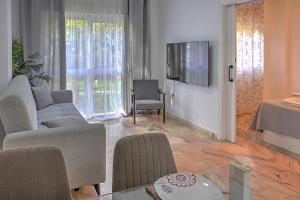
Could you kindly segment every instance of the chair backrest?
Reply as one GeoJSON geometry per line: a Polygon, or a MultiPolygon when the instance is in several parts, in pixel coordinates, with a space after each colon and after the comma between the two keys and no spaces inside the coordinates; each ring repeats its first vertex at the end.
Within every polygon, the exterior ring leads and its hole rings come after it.
{"type": "Polygon", "coordinates": [[[155,182],[157,179],[169,174],[176,173],[177,171],[171,148],[169,142],[167,138],[164,134],[154,133],[149,133],[149,134],[129,136],[123,138],[118,141],[115,147],[113,161],[113,192],[121,191],[130,188],[148,184],[155,182]]]}
{"type": "Polygon", "coordinates": [[[0,152],[0,200],[18,200],[20,199],[25,200],[37,199],[52,200],[71,200],[71,196],[67,177],[67,173],[63,156],[60,150],[56,147],[35,147],[5,150],[0,152]]]}
{"type": "Polygon", "coordinates": [[[138,100],[159,100],[160,97],[159,92],[159,84],[158,80],[133,80],[133,89],[135,93],[135,99],[138,100]]]}

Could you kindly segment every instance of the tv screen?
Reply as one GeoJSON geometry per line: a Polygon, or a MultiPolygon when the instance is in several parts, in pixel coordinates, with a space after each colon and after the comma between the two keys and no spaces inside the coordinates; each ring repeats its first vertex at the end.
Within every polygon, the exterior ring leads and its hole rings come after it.
{"type": "Polygon", "coordinates": [[[199,42],[173,43],[167,44],[167,79],[179,81],[186,83],[199,85],[204,86],[209,86],[209,55],[209,41],[201,41],[199,42]]]}

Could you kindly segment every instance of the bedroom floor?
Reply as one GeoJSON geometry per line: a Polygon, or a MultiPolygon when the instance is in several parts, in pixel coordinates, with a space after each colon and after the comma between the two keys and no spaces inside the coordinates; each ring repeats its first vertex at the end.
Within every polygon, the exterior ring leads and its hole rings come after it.
{"type": "MultiPolygon", "coordinates": [[[[275,148],[270,147],[258,141],[259,136],[251,137],[240,137],[237,144],[233,144],[223,141],[219,141],[215,139],[210,135],[195,127],[180,120],[167,117],[167,123],[163,124],[156,113],[152,115],[138,115],[137,120],[137,125],[134,126],[131,117],[105,122],[107,130],[107,182],[101,185],[101,195],[107,194],[111,192],[112,164],[113,149],[116,141],[120,138],[128,135],[137,134],[141,134],[149,132],[161,132],[167,135],[171,144],[176,162],[179,171],[184,171],[195,172],[235,160],[246,164],[265,176],[269,177],[273,180],[270,184],[271,188],[276,188],[276,192],[261,191],[262,195],[254,199],[300,199],[300,161],[299,156],[290,154],[288,152],[282,153],[275,148]]],[[[91,198],[96,199],[96,193],[92,187],[85,187],[76,192],[72,191],[73,199],[87,199],[91,198]]],[[[238,131],[244,132],[248,130],[241,128],[238,131]]],[[[259,191],[263,186],[257,185],[259,191]]]]}
{"type": "Polygon", "coordinates": [[[253,116],[253,114],[243,114],[241,115],[237,115],[236,120],[236,125],[237,131],[236,129],[237,139],[239,141],[246,140],[250,141],[254,141],[259,138],[260,133],[250,130],[249,127],[252,122],[253,116]]]}

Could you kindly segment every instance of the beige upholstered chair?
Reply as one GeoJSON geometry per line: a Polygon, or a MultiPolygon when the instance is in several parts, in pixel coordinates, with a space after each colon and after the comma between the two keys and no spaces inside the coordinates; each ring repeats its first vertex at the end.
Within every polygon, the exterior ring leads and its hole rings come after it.
{"type": "Polygon", "coordinates": [[[114,153],[113,164],[113,192],[124,190],[130,188],[148,184],[155,182],[159,178],[164,176],[168,174],[176,173],[177,171],[171,148],[169,142],[167,138],[164,134],[154,133],[149,133],[149,134],[129,136],[123,138],[118,141],[115,147],[114,153]]]}
{"type": "Polygon", "coordinates": [[[71,196],[67,176],[64,158],[60,150],[56,147],[35,147],[6,150],[0,152],[0,199],[3,200],[44,200],[71,200],[71,196]]]}

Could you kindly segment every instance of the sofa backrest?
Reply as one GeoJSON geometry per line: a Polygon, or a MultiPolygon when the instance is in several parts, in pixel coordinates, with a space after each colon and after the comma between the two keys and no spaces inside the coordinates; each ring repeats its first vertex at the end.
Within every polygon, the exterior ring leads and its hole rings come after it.
{"type": "Polygon", "coordinates": [[[27,77],[22,75],[21,75],[14,78],[9,84],[7,88],[0,97],[0,116],[2,123],[6,134],[22,131],[31,130],[37,129],[37,115],[36,104],[31,90],[31,86],[27,77]]]}

